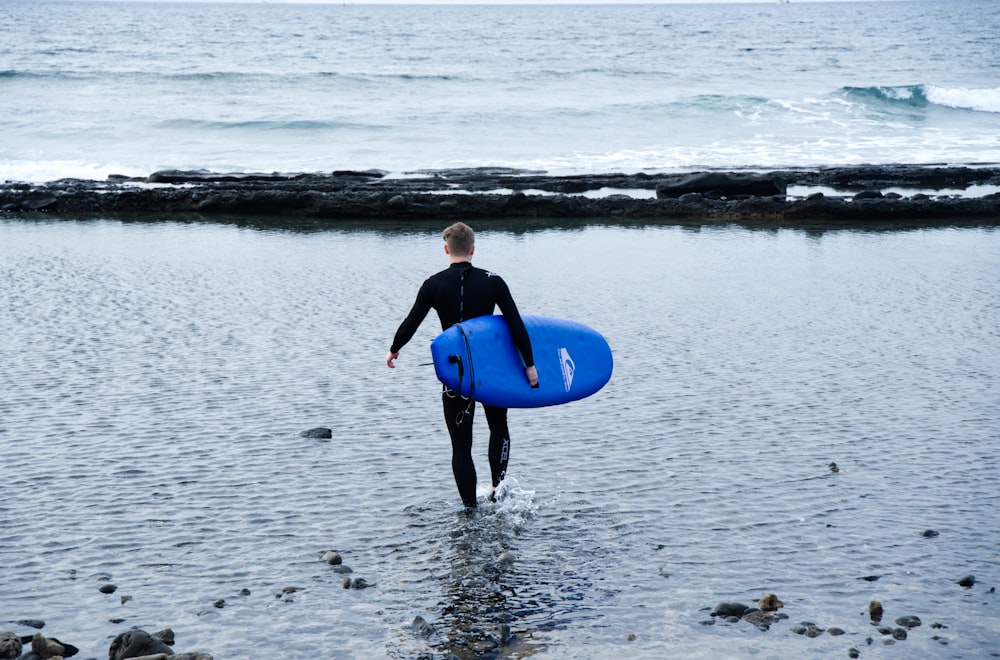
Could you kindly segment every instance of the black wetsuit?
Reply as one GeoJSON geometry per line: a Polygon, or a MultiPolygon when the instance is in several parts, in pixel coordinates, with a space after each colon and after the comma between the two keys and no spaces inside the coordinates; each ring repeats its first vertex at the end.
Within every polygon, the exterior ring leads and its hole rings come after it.
{"type": "MultiPolygon", "coordinates": [[[[493,314],[498,306],[506,320],[514,342],[527,368],[534,365],[530,339],[508,287],[502,278],[488,271],[475,267],[469,262],[459,262],[428,278],[421,287],[413,307],[396,332],[390,351],[395,354],[410,340],[432,307],[437,311],[443,330],[467,319],[493,314]]],[[[445,418],[453,446],[452,467],[459,492],[465,506],[476,506],[476,473],[472,455],[473,403],[446,387],[442,397],[445,418]]],[[[494,488],[504,478],[509,457],[510,442],[507,424],[507,409],[482,404],[490,430],[489,458],[494,488]]]]}

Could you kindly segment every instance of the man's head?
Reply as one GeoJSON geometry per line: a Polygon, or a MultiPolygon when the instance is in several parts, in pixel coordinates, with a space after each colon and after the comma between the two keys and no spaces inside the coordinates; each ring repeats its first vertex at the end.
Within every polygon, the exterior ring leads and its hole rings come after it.
{"type": "Polygon", "coordinates": [[[462,222],[458,222],[446,228],[443,233],[443,238],[446,245],[446,252],[453,260],[460,259],[467,259],[473,255],[475,244],[475,237],[474,232],[471,227],[462,222]]]}

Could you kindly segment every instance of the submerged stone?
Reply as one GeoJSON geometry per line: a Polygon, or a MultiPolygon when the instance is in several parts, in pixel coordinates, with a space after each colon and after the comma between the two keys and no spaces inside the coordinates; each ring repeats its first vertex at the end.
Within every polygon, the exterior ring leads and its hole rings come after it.
{"type": "Polygon", "coordinates": [[[433,627],[421,616],[417,615],[411,623],[410,627],[417,635],[424,637],[430,637],[434,632],[433,627]]]}
{"type": "Polygon", "coordinates": [[[769,629],[770,625],[778,620],[761,610],[753,609],[743,615],[743,620],[755,626],[759,629],[765,631],[769,629]]]}
{"type": "Polygon", "coordinates": [[[41,620],[33,619],[21,619],[16,621],[16,624],[36,629],[41,629],[45,627],[45,622],[41,620]]]}
{"type": "Polygon", "coordinates": [[[729,602],[725,602],[717,605],[711,614],[714,618],[715,616],[728,617],[733,616],[738,618],[743,616],[749,608],[745,604],[729,602]]]}

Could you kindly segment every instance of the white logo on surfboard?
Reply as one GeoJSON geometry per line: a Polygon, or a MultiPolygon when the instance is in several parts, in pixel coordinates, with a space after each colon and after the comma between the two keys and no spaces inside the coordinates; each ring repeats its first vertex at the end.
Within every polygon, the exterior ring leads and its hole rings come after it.
{"type": "Polygon", "coordinates": [[[559,357],[561,365],[565,391],[569,392],[571,388],[574,374],[575,372],[575,364],[565,347],[560,347],[558,350],[559,357]]]}

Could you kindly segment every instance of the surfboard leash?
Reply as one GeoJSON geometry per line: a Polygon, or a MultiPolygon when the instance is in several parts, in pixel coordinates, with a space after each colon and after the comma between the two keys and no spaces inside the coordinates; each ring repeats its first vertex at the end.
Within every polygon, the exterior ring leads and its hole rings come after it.
{"type": "MultiPolygon", "coordinates": [[[[466,353],[469,357],[469,378],[470,394],[468,398],[469,402],[465,409],[459,413],[456,419],[456,425],[461,426],[467,416],[474,414],[475,396],[475,387],[474,364],[470,342],[461,323],[457,324],[466,348],[466,353]]],[[[448,355],[449,362],[458,364],[459,379],[457,395],[461,397],[461,389],[464,376],[464,370],[463,361],[461,355],[448,355]]]]}

